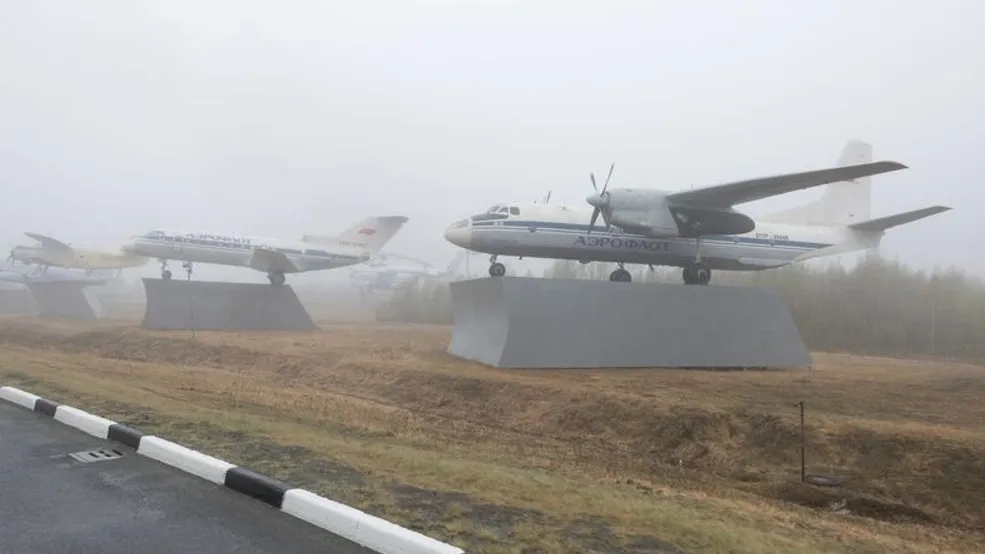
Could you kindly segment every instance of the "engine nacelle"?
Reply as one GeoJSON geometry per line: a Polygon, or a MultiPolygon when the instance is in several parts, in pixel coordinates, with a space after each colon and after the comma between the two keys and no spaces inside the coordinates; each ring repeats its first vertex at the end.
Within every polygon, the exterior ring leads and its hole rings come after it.
{"type": "Polygon", "coordinates": [[[741,234],[750,232],[755,229],[754,219],[731,208],[698,207],[675,205],[669,202],[666,193],[650,190],[618,189],[610,192],[607,204],[609,222],[628,232],[642,234],[654,237],[694,237],[702,235],[727,234],[741,234]]]}
{"type": "Polygon", "coordinates": [[[678,225],[669,209],[669,205],[665,193],[652,190],[617,189],[609,192],[607,201],[609,222],[627,232],[642,234],[654,237],[671,237],[680,236],[680,230],[678,225]]]}

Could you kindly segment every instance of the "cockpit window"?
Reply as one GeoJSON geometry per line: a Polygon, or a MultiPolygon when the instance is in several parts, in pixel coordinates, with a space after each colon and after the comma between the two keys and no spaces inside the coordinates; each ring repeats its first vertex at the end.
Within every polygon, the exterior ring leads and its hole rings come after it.
{"type": "Polygon", "coordinates": [[[512,215],[520,215],[519,208],[515,206],[511,206],[510,208],[509,206],[509,213],[512,215]]]}

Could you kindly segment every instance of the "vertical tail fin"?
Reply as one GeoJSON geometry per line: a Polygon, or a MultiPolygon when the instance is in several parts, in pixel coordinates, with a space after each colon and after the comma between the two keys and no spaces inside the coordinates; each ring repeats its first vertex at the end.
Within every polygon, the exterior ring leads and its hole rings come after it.
{"type": "Polygon", "coordinates": [[[457,275],[458,270],[468,253],[465,249],[461,249],[453,258],[448,265],[445,271],[445,274],[450,275],[457,275]]]}
{"type": "MultiPolygon", "coordinates": [[[[810,225],[843,226],[869,219],[870,215],[872,185],[870,176],[849,181],[833,183],[826,186],[820,199],[809,204],[771,214],[760,219],[765,222],[810,225]]],[[[873,149],[871,144],[858,140],[851,140],[846,143],[837,162],[838,167],[863,163],[873,162],[873,149]]]]}
{"type": "Polygon", "coordinates": [[[408,220],[406,216],[378,216],[365,218],[344,231],[341,235],[336,236],[314,235],[304,235],[301,239],[305,242],[338,245],[344,247],[355,248],[372,252],[377,252],[396,235],[408,220]]]}

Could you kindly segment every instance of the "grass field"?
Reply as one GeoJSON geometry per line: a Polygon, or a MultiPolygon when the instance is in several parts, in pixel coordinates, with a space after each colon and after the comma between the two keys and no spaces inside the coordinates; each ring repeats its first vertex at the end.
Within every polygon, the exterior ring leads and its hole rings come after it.
{"type": "Polygon", "coordinates": [[[148,332],[118,323],[79,324],[0,318],[0,384],[13,385],[131,425],[311,489],[478,553],[623,553],[690,552],[985,552],[985,367],[816,353],[812,372],[596,371],[513,371],[489,369],[445,355],[450,329],[436,326],[338,325],[308,334],[181,333],[148,332]],[[795,402],[807,404],[808,471],[838,476],[843,487],[822,489],[799,484],[799,417],[795,402]]]}

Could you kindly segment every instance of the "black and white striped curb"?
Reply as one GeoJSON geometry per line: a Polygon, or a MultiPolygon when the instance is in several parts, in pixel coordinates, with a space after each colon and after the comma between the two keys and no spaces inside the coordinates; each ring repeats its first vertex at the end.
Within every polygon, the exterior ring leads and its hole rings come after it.
{"type": "Polygon", "coordinates": [[[135,449],[137,453],[264,502],[284,512],[381,554],[466,554],[463,550],[348,506],[325,498],[303,489],[293,488],[279,481],[157,437],[144,434],[132,428],[69,406],[61,405],[19,389],[0,386],[0,398],[46,416],[98,438],[118,442],[135,449]]]}

